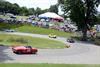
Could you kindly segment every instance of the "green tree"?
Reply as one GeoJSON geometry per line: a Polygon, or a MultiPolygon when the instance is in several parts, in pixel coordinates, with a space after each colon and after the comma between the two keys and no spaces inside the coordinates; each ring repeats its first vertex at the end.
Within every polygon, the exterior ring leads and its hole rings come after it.
{"type": "Polygon", "coordinates": [[[20,15],[28,15],[28,9],[25,7],[21,7],[20,10],[20,15]]]}
{"type": "Polygon", "coordinates": [[[97,17],[97,24],[100,24],[100,14],[98,14],[97,17]]]}
{"type": "Polygon", "coordinates": [[[0,12],[4,13],[8,13],[19,14],[19,8],[20,8],[18,4],[14,3],[16,4],[10,4],[12,3],[2,0],[4,1],[0,1],[0,12]]]}
{"type": "Polygon", "coordinates": [[[6,0],[0,0],[0,2],[4,2],[6,0]]]}
{"type": "Polygon", "coordinates": [[[15,3],[11,5],[13,6],[10,7],[10,13],[14,13],[12,14],[18,15],[20,10],[20,8],[18,4],[15,3]]]}
{"type": "Polygon", "coordinates": [[[37,7],[35,11],[35,15],[38,16],[40,14],[42,14],[42,12],[41,8],[37,7]]]}
{"type": "Polygon", "coordinates": [[[6,8],[8,4],[9,6],[10,3],[3,0],[1,0],[0,3],[0,12],[5,13],[9,10],[6,8]]]}
{"type": "Polygon", "coordinates": [[[31,15],[35,14],[35,9],[33,8],[29,8],[28,11],[29,11],[29,15],[31,15]]]}
{"type": "Polygon", "coordinates": [[[4,12],[7,13],[11,13],[12,5],[11,3],[7,2],[5,2],[4,5],[4,12]]]}
{"type": "Polygon", "coordinates": [[[100,3],[100,0],[58,0],[59,5],[61,6],[63,11],[64,11],[64,14],[68,16],[68,18],[69,16],[71,20],[77,24],[79,30],[81,30],[83,34],[83,40],[86,40],[87,38],[87,30],[91,29],[91,27],[95,24],[97,11],[97,8],[100,3]]]}
{"type": "Polygon", "coordinates": [[[56,5],[51,5],[49,9],[50,12],[54,12],[54,13],[58,14],[58,6],[56,5]]]}
{"type": "Polygon", "coordinates": [[[41,13],[45,13],[49,11],[49,9],[45,9],[41,11],[43,12],[41,13]]]}

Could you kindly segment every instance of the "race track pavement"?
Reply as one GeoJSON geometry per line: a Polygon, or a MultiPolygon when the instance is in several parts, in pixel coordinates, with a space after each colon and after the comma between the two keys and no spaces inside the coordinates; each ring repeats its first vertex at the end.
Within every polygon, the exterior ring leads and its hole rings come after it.
{"type": "MultiPolygon", "coordinates": [[[[77,42],[77,41],[74,43],[73,44],[66,42],[66,38],[60,37],[55,38],[57,39],[52,39],[54,40],[61,41],[70,45],[71,46],[70,48],[58,49],[39,49],[38,53],[35,55],[36,54],[31,54],[25,55],[27,54],[22,55],[18,55],[13,53],[11,49],[11,47],[8,47],[0,46],[0,63],[56,63],[63,64],[61,63],[66,64],[100,64],[100,46],[97,46],[93,44],[81,42],[77,42]]],[[[35,37],[46,38],[51,39],[53,38],[49,38],[48,35],[44,35],[36,34],[24,33],[14,32],[12,33],[5,33],[8,34],[21,35],[26,36],[30,36],[35,37]]]]}

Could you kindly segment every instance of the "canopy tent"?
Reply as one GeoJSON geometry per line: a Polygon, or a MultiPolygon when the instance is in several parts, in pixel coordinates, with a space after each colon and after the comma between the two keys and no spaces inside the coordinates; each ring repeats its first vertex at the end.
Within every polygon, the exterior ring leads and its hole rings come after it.
{"type": "Polygon", "coordinates": [[[47,13],[41,14],[40,13],[39,18],[44,19],[49,19],[62,20],[63,22],[64,18],[60,16],[55,13],[49,12],[45,12],[47,13]]]}

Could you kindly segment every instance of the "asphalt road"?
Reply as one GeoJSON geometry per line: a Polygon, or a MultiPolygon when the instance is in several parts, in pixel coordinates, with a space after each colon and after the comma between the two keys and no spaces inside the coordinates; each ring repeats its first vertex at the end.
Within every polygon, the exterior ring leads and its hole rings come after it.
{"type": "Polygon", "coordinates": [[[18,35],[29,36],[36,37],[47,38],[59,41],[61,41],[70,45],[72,46],[70,48],[60,49],[39,49],[38,53],[35,55],[36,54],[31,54],[25,55],[27,54],[22,55],[18,55],[13,53],[11,49],[11,47],[8,47],[0,46],[0,52],[1,50],[0,55],[0,62],[3,63],[58,63],[73,64],[100,64],[100,46],[96,46],[93,44],[86,43],[82,42],[78,42],[72,43],[74,44],[68,43],[66,42],[66,38],[58,37],[55,39],[47,37],[49,36],[47,35],[32,34],[28,33],[21,33],[16,32],[12,33],[5,33],[8,34],[13,34],[18,35]]]}

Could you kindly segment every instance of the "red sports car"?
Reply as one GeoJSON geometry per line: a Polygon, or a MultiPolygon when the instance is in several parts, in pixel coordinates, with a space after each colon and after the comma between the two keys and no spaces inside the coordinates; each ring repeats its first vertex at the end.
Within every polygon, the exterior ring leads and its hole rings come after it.
{"type": "Polygon", "coordinates": [[[30,47],[32,46],[15,46],[17,47],[12,47],[12,49],[13,53],[20,54],[35,54],[39,51],[35,48],[30,47]]]}

